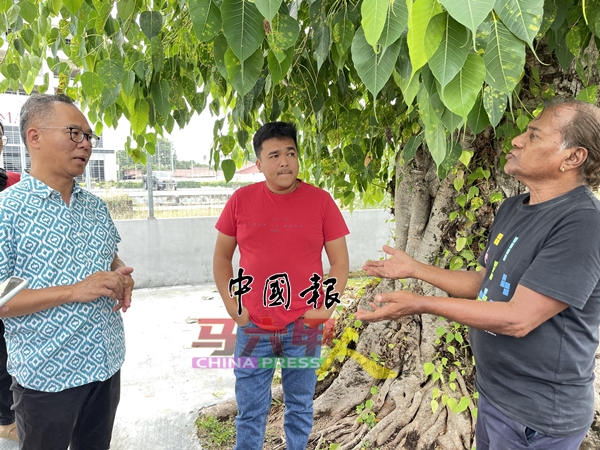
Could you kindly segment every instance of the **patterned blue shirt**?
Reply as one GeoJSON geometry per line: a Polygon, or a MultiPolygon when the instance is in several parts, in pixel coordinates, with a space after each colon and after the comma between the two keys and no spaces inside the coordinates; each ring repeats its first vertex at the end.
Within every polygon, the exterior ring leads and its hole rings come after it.
{"type": "MultiPolygon", "coordinates": [[[[98,271],[109,271],[116,252],[120,237],[103,201],[75,184],[69,205],[65,204],[60,194],[32,176],[24,174],[21,182],[0,193],[0,282],[13,275],[29,280],[28,289],[34,289],[73,284],[98,271]]],[[[125,351],[124,329],[121,313],[111,311],[117,303],[108,297],[101,297],[91,302],[81,303],[73,302],[39,312],[17,317],[5,318],[5,335],[9,354],[8,370],[24,388],[48,392],[56,392],[109,378],[119,370],[124,361],[125,351]]]]}

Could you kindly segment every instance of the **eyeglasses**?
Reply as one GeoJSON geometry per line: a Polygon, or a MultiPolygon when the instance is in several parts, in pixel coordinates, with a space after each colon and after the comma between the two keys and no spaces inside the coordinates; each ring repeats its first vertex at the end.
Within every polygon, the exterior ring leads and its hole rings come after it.
{"type": "Polygon", "coordinates": [[[77,128],[71,127],[39,127],[42,129],[68,129],[70,134],[70,138],[73,142],[77,143],[81,143],[84,139],[84,138],[88,140],[92,148],[96,148],[98,146],[100,138],[94,134],[86,133],[81,130],[77,128]]]}
{"type": "Polygon", "coordinates": [[[2,135],[1,140],[2,146],[5,146],[8,142],[8,137],[6,135],[2,135]]]}

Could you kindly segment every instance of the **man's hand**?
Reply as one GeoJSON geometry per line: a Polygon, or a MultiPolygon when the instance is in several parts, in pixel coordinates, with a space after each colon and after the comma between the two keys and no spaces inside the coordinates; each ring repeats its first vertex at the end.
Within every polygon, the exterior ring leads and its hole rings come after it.
{"type": "Polygon", "coordinates": [[[370,305],[373,311],[368,311],[360,308],[355,314],[355,317],[360,320],[375,322],[386,320],[395,320],[409,315],[420,314],[419,307],[418,296],[406,291],[398,291],[375,295],[375,302],[371,302],[370,305]],[[385,304],[379,307],[378,304],[385,304]]]}
{"type": "Polygon", "coordinates": [[[384,278],[396,279],[403,278],[414,278],[417,262],[406,253],[403,251],[384,245],[383,250],[387,255],[391,255],[391,259],[386,259],[379,261],[367,261],[363,267],[363,268],[369,275],[384,278]]]}
{"type": "Polygon", "coordinates": [[[335,309],[335,306],[329,309],[326,309],[324,303],[320,308],[316,309],[311,309],[305,312],[306,313],[302,316],[305,324],[310,328],[314,328],[325,322],[330,319],[332,314],[335,309]]]}
{"type": "Polygon", "coordinates": [[[92,274],[72,286],[74,290],[73,295],[73,301],[80,302],[89,302],[103,296],[107,296],[115,300],[123,297],[124,280],[122,276],[115,272],[100,271],[92,274]]]}
{"type": "Polygon", "coordinates": [[[113,309],[114,312],[120,309],[125,313],[131,305],[131,301],[132,293],[134,286],[134,281],[131,275],[134,269],[130,267],[126,266],[116,268],[114,272],[122,276],[123,282],[123,294],[122,298],[117,298],[118,303],[113,309]]]}
{"type": "Polygon", "coordinates": [[[245,326],[251,322],[250,318],[249,313],[246,307],[242,307],[242,313],[241,315],[237,315],[237,310],[233,316],[232,317],[238,326],[242,327],[245,326]]]}

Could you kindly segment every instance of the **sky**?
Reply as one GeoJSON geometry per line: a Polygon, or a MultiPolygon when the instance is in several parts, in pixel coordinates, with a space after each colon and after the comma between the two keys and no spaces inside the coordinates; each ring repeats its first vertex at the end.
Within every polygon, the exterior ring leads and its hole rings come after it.
{"type": "MultiPolygon", "coordinates": [[[[180,129],[176,123],[171,135],[165,135],[165,138],[172,141],[178,160],[193,160],[197,163],[208,164],[210,156],[210,149],[212,145],[213,127],[216,117],[212,116],[207,107],[200,115],[194,114],[189,123],[184,129],[180,129]]],[[[129,135],[130,128],[127,120],[122,118],[119,123],[117,130],[110,130],[111,135],[110,140],[106,139],[106,145],[118,149],[122,149],[127,136],[129,135]]],[[[105,136],[108,138],[108,132],[105,136]]]]}

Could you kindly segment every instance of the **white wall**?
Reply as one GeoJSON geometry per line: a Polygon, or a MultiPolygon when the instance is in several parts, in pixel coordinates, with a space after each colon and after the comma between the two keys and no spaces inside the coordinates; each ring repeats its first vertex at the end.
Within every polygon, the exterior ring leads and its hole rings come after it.
{"type": "MultiPolygon", "coordinates": [[[[116,225],[122,239],[119,245],[119,255],[124,262],[135,269],[134,276],[137,288],[213,283],[212,258],[217,232],[214,227],[218,217],[200,217],[198,218],[116,221],[116,225]]],[[[381,248],[385,243],[391,244],[391,230],[393,226],[388,213],[382,210],[360,210],[351,214],[345,210],[343,214],[351,234],[347,238],[351,271],[359,270],[367,259],[376,259],[382,256],[381,248]]],[[[329,268],[326,257],[323,257],[325,272],[329,268]]]]}

